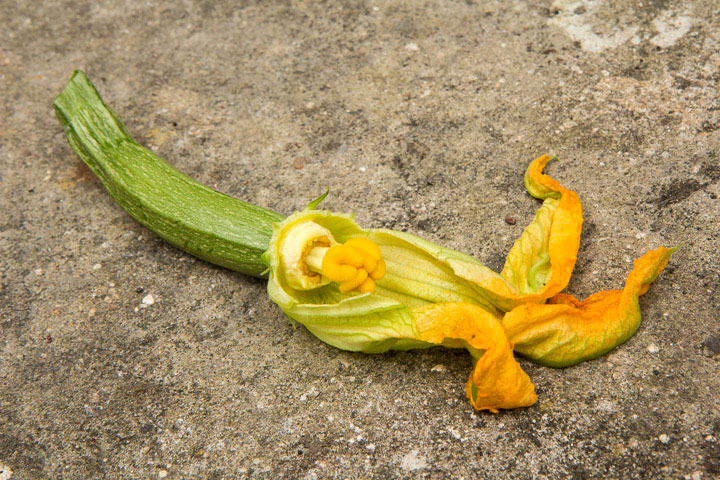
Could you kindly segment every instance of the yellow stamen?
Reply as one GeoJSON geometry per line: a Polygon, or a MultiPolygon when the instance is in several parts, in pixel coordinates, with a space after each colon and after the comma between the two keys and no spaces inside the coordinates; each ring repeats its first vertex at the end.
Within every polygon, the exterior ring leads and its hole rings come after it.
{"type": "Polygon", "coordinates": [[[362,293],[371,293],[375,291],[375,281],[380,280],[385,274],[385,264],[378,246],[370,239],[363,237],[358,237],[349,240],[344,244],[326,248],[319,246],[313,248],[305,255],[304,260],[308,268],[340,284],[339,288],[342,293],[354,291],[362,293]]]}
{"type": "Polygon", "coordinates": [[[373,293],[375,289],[375,283],[372,278],[368,278],[356,289],[361,293],[373,293]]]}
{"type": "MultiPolygon", "coordinates": [[[[351,279],[340,284],[339,289],[341,293],[347,293],[354,290],[364,284],[368,278],[366,270],[362,269],[358,269],[355,278],[351,279]]],[[[371,290],[374,291],[374,282],[371,290]]]]}
{"type": "Polygon", "coordinates": [[[379,247],[371,240],[367,238],[363,237],[357,237],[349,240],[343,245],[350,247],[361,253],[365,257],[369,257],[375,260],[381,259],[382,257],[379,247]]]}
{"type": "Polygon", "coordinates": [[[384,276],[386,272],[386,266],[385,262],[382,258],[380,259],[379,259],[374,270],[370,272],[370,277],[374,280],[379,280],[384,277],[384,276]]]}

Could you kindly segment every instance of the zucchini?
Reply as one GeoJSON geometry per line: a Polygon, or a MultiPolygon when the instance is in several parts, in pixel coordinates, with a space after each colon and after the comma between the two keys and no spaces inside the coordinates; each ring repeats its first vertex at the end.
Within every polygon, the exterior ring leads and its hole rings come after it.
{"type": "Polygon", "coordinates": [[[70,146],[100,179],[106,189],[119,205],[140,223],[176,247],[209,262],[253,276],[266,278],[267,267],[260,256],[267,250],[274,224],[285,219],[279,213],[250,204],[213,190],[193,180],[170,165],[163,159],[133,140],[120,119],[103,101],[92,83],[82,71],[75,71],[62,92],[58,95],[53,104],[56,115],[64,129],[70,146]]]}

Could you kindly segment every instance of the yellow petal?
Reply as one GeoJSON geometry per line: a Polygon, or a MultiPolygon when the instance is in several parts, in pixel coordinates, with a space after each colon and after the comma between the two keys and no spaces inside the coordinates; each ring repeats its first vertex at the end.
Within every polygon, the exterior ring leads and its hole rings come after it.
{"type": "Polygon", "coordinates": [[[495,413],[501,408],[506,409],[529,406],[535,403],[537,399],[533,384],[514,358],[511,344],[508,340],[501,324],[498,319],[484,309],[468,303],[438,303],[417,308],[412,311],[415,318],[418,334],[417,339],[430,343],[456,348],[461,347],[467,348],[477,361],[467,383],[466,392],[471,403],[477,410],[489,410],[495,413]]]}
{"type": "Polygon", "coordinates": [[[525,303],[542,303],[564,289],[568,283],[576,262],[583,220],[581,203],[576,193],[564,187],[548,176],[540,172],[552,157],[545,155],[531,162],[525,176],[525,184],[530,194],[538,198],[544,199],[543,206],[538,210],[534,219],[526,228],[509,252],[503,271],[498,275],[486,268],[466,260],[452,258],[448,260],[456,274],[473,282],[482,289],[495,306],[506,312],[525,303]]]}
{"type": "Polygon", "coordinates": [[[581,203],[576,193],[562,186],[548,175],[542,174],[542,170],[552,157],[545,155],[531,162],[525,174],[525,184],[529,192],[535,197],[545,199],[544,207],[552,205],[553,208],[539,209],[535,222],[531,223],[516,242],[510,251],[501,275],[520,292],[519,299],[528,303],[539,303],[562,291],[568,283],[576,262],[583,220],[581,203]],[[533,276],[541,277],[534,281],[533,276]]]}
{"type": "Polygon", "coordinates": [[[661,247],[646,254],[634,262],[634,268],[627,278],[624,289],[598,292],[581,302],[571,295],[560,294],[552,298],[549,303],[544,305],[528,304],[520,306],[507,313],[502,321],[509,339],[515,346],[515,351],[541,364],[556,367],[570,366],[603,355],[631,337],[638,327],[641,319],[638,297],[646,293],[650,285],[665,267],[674,249],[661,247]]]}

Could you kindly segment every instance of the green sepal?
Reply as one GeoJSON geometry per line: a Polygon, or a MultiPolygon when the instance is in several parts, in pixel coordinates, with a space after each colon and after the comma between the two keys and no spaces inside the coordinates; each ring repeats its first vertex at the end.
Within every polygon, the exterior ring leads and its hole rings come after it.
{"type": "Polygon", "coordinates": [[[305,209],[308,210],[315,210],[318,205],[328,196],[329,192],[329,187],[326,187],[326,191],[321,195],[317,198],[309,203],[306,207],[305,209]]]}

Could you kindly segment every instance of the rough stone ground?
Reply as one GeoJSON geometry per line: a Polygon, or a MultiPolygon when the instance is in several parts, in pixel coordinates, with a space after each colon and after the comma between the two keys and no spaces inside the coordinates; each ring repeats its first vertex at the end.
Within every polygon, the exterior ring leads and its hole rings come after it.
{"type": "Polygon", "coordinates": [[[407,2],[264,2],[52,1],[3,0],[0,12],[0,196],[0,478],[545,478],[720,478],[720,155],[720,10],[715,0],[635,0],[407,2]],[[521,177],[529,160],[546,152],[561,157],[548,171],[582,197],[586,220],[579,262],[569,290],[579,296],[621,286],[634,258],[659,245],[683,245],[641,304],[645,316],[637,335],[610,355],[563,371],[522,363],[537,386],[540,401],[531,408],[494,414],[474,412],[463,395],[471,360],[465,352],[437,349],[372,356],[342,352],[324,345],[301,327],[295,329],[265,295],[264,282],[209,265],[168,246],[123,213],[70,149],[50,107],[74,68],[85,70],[137,139],[204,184],[289,215],[330,186],[327,209],[356,212],[361,225],[405,230],[474,255],[495,269],[540,204],[525,193],[521,177]]]}

